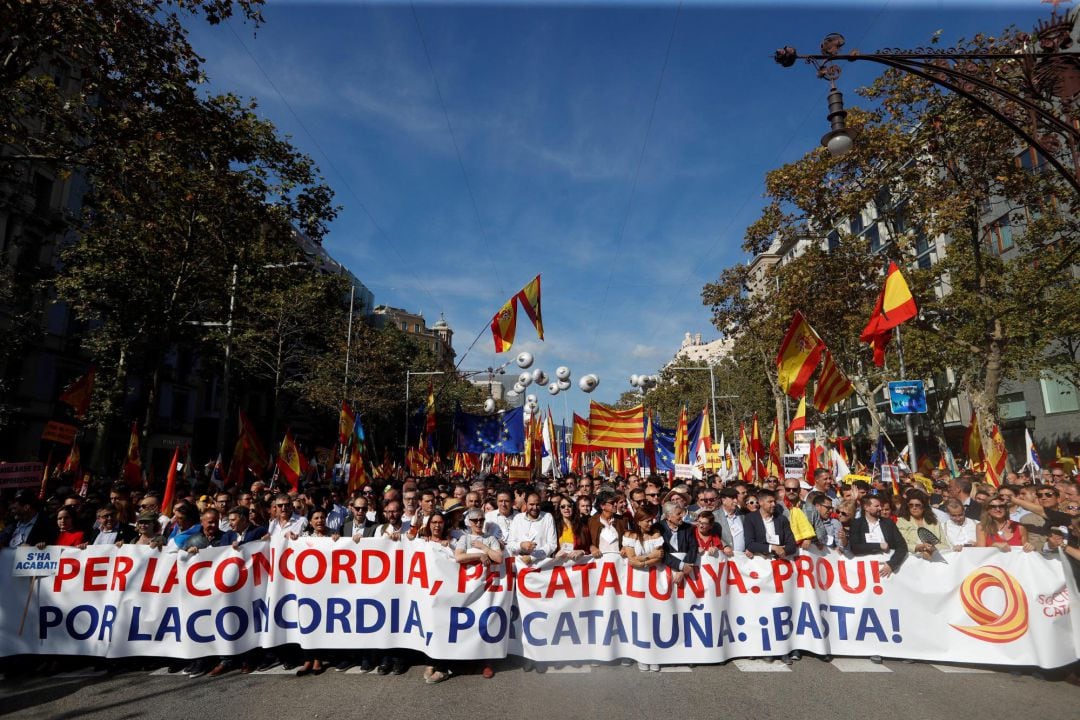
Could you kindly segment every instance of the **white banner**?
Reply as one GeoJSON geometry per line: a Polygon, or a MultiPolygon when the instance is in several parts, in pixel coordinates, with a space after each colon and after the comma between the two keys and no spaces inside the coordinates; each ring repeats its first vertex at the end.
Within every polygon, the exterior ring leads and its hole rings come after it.
{"type": "Polygon", "coordinates": [[[667,568],[632,569],[618,556],[570,564],[543,563],[529,568],[512,560],[501,566],[458,565],[447,552],[421,542],[303,540],[205,550],[196,555],[166,555],[140,546],[64,548],[55,578],[13,578],[13,551],[0,554],[0,656],[35,653],[107,656],[157,655],[187,658],[235,654],[255,647],[297,643],[308,649],[401,647],[448,659],[495,658],[514,653],[539,661],[604,660],[626,657],[649,663],[711,663],[737,657],[774,656],[795,649],[824,654],[1051,667],[1074,662],[1080,643],[1061,561],[1019,552],[972,548],[928,561],[912,556],[892,577],[880,578],[879,559],[804,553],[792,561],[758,558],[706,559],[697,577],[674,587],[667,568]]]}

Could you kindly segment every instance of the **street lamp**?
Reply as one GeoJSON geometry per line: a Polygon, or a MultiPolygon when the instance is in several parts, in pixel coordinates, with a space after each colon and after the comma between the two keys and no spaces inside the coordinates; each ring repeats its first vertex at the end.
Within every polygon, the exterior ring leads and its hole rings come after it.
{"type": "Polygon", "coordinates": [[[839,53],[846,41],[840,33],[831,33],[822,41],[820,54],[800,55],[793,47],[785,46],[774,53],[774,60],[783,67],[791,67],[800,59],[816,68],[818,76],[830,83],[828,120],[832,129],[821,140],[834,157],[849,151],[854,141],[851,131],[846,128],[842,95],[835,85],[841,73],[838,61],[870,61],[916,76],[949,90],[991,115],[1039,151],[1048,163],[1080,194],[1080,134],[1074,113],[1069,112],[1080,94],[1080,52],[1071,35],[1080,13],[1070,20],[1067,13],[1059,13],[1056,0],[1049,20],[1038,22],[1033,35],[1018,33],[1015,45],[998,52],[960,52],[955,49],[918,48],[914,51],[890,49],[869,53],[839,53]],[[993,69],[987,66],[996,61],[1010,61],[1021,75],[1024,94],[998,85],[993,69]],[[1058,156],[1062,149],[1059,137],[1063,140],[1074,167],[1068,169],[1058,156]],[[1053,113],[1040,100],[1062,110],[1064,117],[1053,113]]]}

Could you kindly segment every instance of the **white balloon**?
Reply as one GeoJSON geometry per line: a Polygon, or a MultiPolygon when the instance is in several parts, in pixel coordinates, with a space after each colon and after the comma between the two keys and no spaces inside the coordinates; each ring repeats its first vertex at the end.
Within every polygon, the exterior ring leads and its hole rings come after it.
{"type": "Polygon", "coordinates": [[[513,386],[513,391],[515,395],[519,395],[525,392],[525,387],[522,383],[518,382],[513,386]]]}
{"type": "Polygon", "coordinates": [[[540,385],[546,385],[548,382],[548,378],[547,373],[540,369],[538,369],[533,371],[533,381],[540,385]]]}
{"type": "Polygon", "coordinates": [[[532,354],[528,352],[521,352],[516,359],[516,363],[520,368],[525,369],[529,368],[533,363],[534,359],[532,354]]]}
{"type": "Polygon", "coordinates": [[[562,379],[557,382],[559,389],[564,391],[569,389],[571,386],[571,382],[567,379],[562,379]]]}
{"type": "Polygon", "coordinates": [[[548,391],[552,396],[557,395],[560,391],[560,387],[557,382],[553,382],[548,385],[548,391]]]}
{"type": "Polygon", "coordinates": [[[629,383],[634,387],[638,387],[643,377],[636,374],[632,374],[629,379],[629,383]]]}
{"type": "Polygon", "coordinates": [[[505,395],[505,397],[509,399],[514,398],[516,398],[519,394],[516,390],[510,389],[512,390],[507,391],[505,395]]]}
{"type": "Polygon", "coordinates": [[[528,387],[533,381],[532,375],[528,372],[522,372],[518,377],[518,383],[526,387],[528,387]]]}
{"type": "Polygon", "coordinates": [[[555,374],[556,378],[561,381],[568,381],[571,376],[571,372],[569,368],[565,366],[560,366],[556,369],[555,374]]]}
{"type": "Polygon", "coordinates": [[[496,406],[495,403],[495,399],[489,398],[484,401],[484,411],[489,414],[494,412],[496,406]]]}
{"type": "Polygon", "coordinates": [[[599,384],[599,378],[594,374],[588,374],[579,379],[579,386],[581,390],[587,393],[590,393],[596,389],[599,384]]]}
{"type": "Polygon", "coordinates": [[[528,404],[535,406],[537,405],[538,399],[537,395],[533,394],[529,394],[526,399],[528,404]]]}

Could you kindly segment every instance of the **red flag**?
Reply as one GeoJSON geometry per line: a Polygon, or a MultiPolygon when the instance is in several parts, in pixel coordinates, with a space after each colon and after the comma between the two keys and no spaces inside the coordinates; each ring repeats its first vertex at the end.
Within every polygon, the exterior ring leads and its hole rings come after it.
{"type": "Polygon", "coordinates": [[[38,496],[38,501],[44,501],[47,491],[47,485],[50,474],[50,468],[52,461],[53,450],[51,447],[44,467],[38,496]]]}
{"type": "Polygon", "coordinates": [[[819,466],[819,460],[818,449],[816,443],[816,439],[811,440],[809,455],[807,459],[807,464],[806,477],[809,482],[812,482],[814,473],[819,466]]]}
{"type": "Polygon", "coordinates": [[[123,472],[124,479],[128,486],[134,488],[141,487],[142,483],[142,473],[137,423],[133,423],[129,440],[129,446],[123,472]]]}
{"type": "Polygon", "coordinates": [[[86,373],[65,389],[58,400],[67,404],[73,408],[76,418],[83,419],[87,413],[91,399],[96,371],[96,367],[91,367],[86,373]]]}
{"type": "Polygon", "coordinates": [[[292,435],[291,430],[287,430],[284,438],[281,444],[277,464],[278,468],[295,491],[299,489],[299,479],[308,470],[308,463],[300,451],[292,435]]]}
{"type": "Polygon", "coordinates": [[[68,456],[63,466],[62,473],[72,473],[78,479],[81,467],[81,454],[78,442],[73,442],[68,456]]]}
{"type": "Polygon", "coordinates": [[[895,263],[890,262],[883,287],[876,301],[874,310],[866,326],[860,336],[861,341],[870,345],[874,352],[874,364],[880,367],[884,365],[885,348],[891,336],[891,330],[904,322],[917,316],[918,312],[916,304],[907,284],[895,263]]]}
{"type": "Polygon", "coordinates": [[[351,409],[346,401],[342,401],[339,417],[339,444],[344,445],[352,434],[354,429],[356,418],[355,414],[351,409]]]}
{"type": "Polygon", "coordinates": [[[777,372],[777,383],[790,397],[796,398],[804,394],[807,383],[817,366],[824,346],[823,342],[806,320],[800,311],[796,311],[791,324],[785,334],[776,358],[777,372]]]}
{"type": "Polygon", "coordinates": [[[161,505],[161,510],[164,515],[171,516],[176,495],[177,468],[179,461],[179,455],[180,449],[177,445],[168,470],[166,483],[161,505]]]}
{"type": "Polygon", "coordinates": [[[786,439],[789,444],[794,442],[795,436],[795,432],[801,430],[805,430],[806,426],[806,397],[804,394],[801,399],[796,413],[786,431],[786,439]]]}

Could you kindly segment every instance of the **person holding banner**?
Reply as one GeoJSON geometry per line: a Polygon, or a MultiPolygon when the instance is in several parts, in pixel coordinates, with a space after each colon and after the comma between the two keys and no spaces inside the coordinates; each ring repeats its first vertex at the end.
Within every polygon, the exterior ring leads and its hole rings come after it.
{"type": "Polygon", "coordinates": [[[907,544],[894,523],[883,516],[883,508],[881,500],[877,495],[868,495],[862,498],[862,515],[852,521],[851,526],[849,548],[854,555],[870,555],[892,552],[890,559],[881,563],[881,577],[885,578],[898,570],[906,559],[908,554],[907,544]]]}
{"type": "Polygon", "coordinates": [[[756,512],[748,512],[743,518],[744,528],[746,535],[746,557],[752,557],[756,554],[780,558],[794,558],[798,549],[788,521],[781,513],[776,511],[776,497],[772,491],[763,489],[756,492],[756,512]]]}
{"type": "Polygon", "coordinates": [[[896,525],[907,545],[909,551],[929,561],[935,551],[945,550],[949,547],[935,515],[930,509],[929,496],[921,490],[911,489],[903,500],[896,525]]]}
{"type": "MultiPolygon", "coordinates": [[[[57,513],[57,517],[58,533],[53,544],[68,547],[77,547],[85,542],[83,530],[76,529],[74,513],[66,508],[62,506],[57,513]]],[[[38,549],[43,549],[48,546],[43,542],[37,545],[38,549]]]]}
{"type": "Polygon", "coordinates": [[[1019,523],[1009,519],[1007,513],[1008,505],[1001,497],[994,496],[987,504],[983,510],[981,519],[977,528],[977,546],[982,547],[995,547],[1004,552],[1008,552],[1014,547],[1021,547],[1024,552],[1030,552],[1035,549],[1028,539],[1027,529],[1019,523]]]}
{"type": "Polygon", "coordinates": [[[622,536],[625,528],[621,518],[616,515],[616,493],[607,490],[599,492],[596,502],[599,508],[599,512],[588,519],[588,534],[590,545],[590,552],[594,558],[598,559],[604,554],[620,554],[622,543],[622,536]]]}
{"type": "Polygon", "coordinates": [[[574,500],[567,496],[557,495],[555,499],[555,508],[554,521],[558,545],[559,549],[555,557],[561,560],[577,560],[589,552],[590,545],[587,520],[578,513],[574,500]]]}

